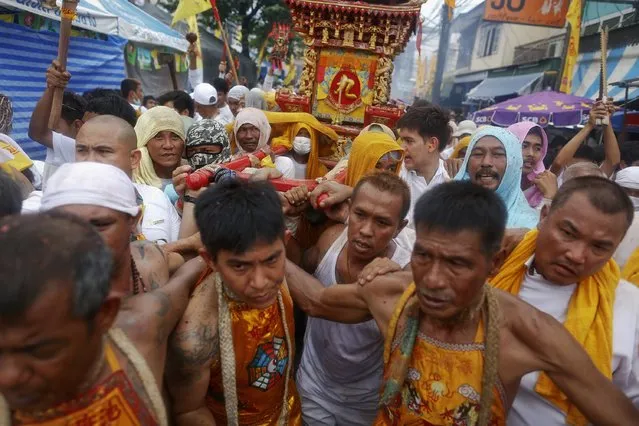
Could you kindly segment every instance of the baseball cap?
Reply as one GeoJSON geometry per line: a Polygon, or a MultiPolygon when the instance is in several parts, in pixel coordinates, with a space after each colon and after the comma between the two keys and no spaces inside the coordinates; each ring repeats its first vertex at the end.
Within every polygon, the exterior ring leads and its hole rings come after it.
{"type": "Polygon", "coordinates": [[[199,83],[195,88],[193,94],[193,98],[195,102],[201,105],[216,105],[218,97],[216,89],[212,85],[208,83],[199,83]]]}
{"type": "Polygon", "coordinates": [[[456,137],[460,137],[463,135],[467,134],[471,135],[475,133],[477,131],[477,127],[475,123],[471,120],[464,120],[459,123],[456,130],[454,131],[453,136],[456,137]]]}

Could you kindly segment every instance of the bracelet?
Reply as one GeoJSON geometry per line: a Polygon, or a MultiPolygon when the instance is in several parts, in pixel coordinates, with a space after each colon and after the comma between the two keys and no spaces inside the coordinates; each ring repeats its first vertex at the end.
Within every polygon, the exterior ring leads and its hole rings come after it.
{"type": "Polygon", "coordinates": [[[186,203],[190,203],[195,204],[197,200],[197,198],[190,196],[185,194],[183,197],[184,202],[186,203]]]}

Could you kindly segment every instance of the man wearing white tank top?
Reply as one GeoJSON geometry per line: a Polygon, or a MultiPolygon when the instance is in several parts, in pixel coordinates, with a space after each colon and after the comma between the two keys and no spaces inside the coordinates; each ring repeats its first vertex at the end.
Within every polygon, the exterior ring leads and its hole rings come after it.
{"type": "Polygon", "coordinates": [[[300,271],[289,276],[288,272],[297,269],[293,264],[287,265],[287,279],[295,302],[312,317],[308,321],[301,363],[297,377],[298,390],[301,398],[304,423],[310,425],[371,425],[376,416],[383,369],[383,338],[375,322],[371,320],[357,324],[345,324],[329,321],[336,318],[332,311],[321,306],[321,294],[324,289],[337,283],[355,283],[365,267],[377,258],[386,258],[404,268],[410,261],[410,252],[397,245],[393,240],[406,225],[406,216],[410,207],[410,190],[402,179],[390,173],[380,173],[362,178],[353,191],[348,226],[341,224],[328,229],[305,255],[304,266],[307,271],[314,271],[314,278],[300,271]]]}

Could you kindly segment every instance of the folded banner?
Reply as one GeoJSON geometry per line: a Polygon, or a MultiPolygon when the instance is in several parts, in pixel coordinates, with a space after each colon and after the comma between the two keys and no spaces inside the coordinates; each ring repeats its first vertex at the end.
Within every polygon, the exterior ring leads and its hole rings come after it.
{"type": "Polygon", "coordinates": [[[579,47],[581,27],[582,1],[580,0],[574,0],[570,2],[569,9],[567,13],[566,18],[570,26],[569,44],[567,49],[565,61],[561,79],[560,92],[566,93],[570,93],[572,86],[572,82],[574,73],[574,69],[577,62],[579,47]]]}

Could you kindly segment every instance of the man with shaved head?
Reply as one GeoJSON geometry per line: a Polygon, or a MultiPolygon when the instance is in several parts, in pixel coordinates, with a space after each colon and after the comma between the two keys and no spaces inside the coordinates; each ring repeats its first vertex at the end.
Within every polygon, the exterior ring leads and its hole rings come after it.
{"type": "MultiPolygon", "coordinates": [[[[102,115],[89,119],[79,131],[76,137],[76,162],[84,162],[89,161],[113,165],[121,170],[131,177],[133,169],[137,167],[140,161],[141,155],[137,148],[137,138],[133,127],[123,119],[109,115],[102,115]]],[[[160,243],[167,243],[177,240],[181,221],[177,212],[163,192],[157,188],[142,184],[135,183],[139,204],[144,206],[140,229],[145,239],[160,243]]]]}

